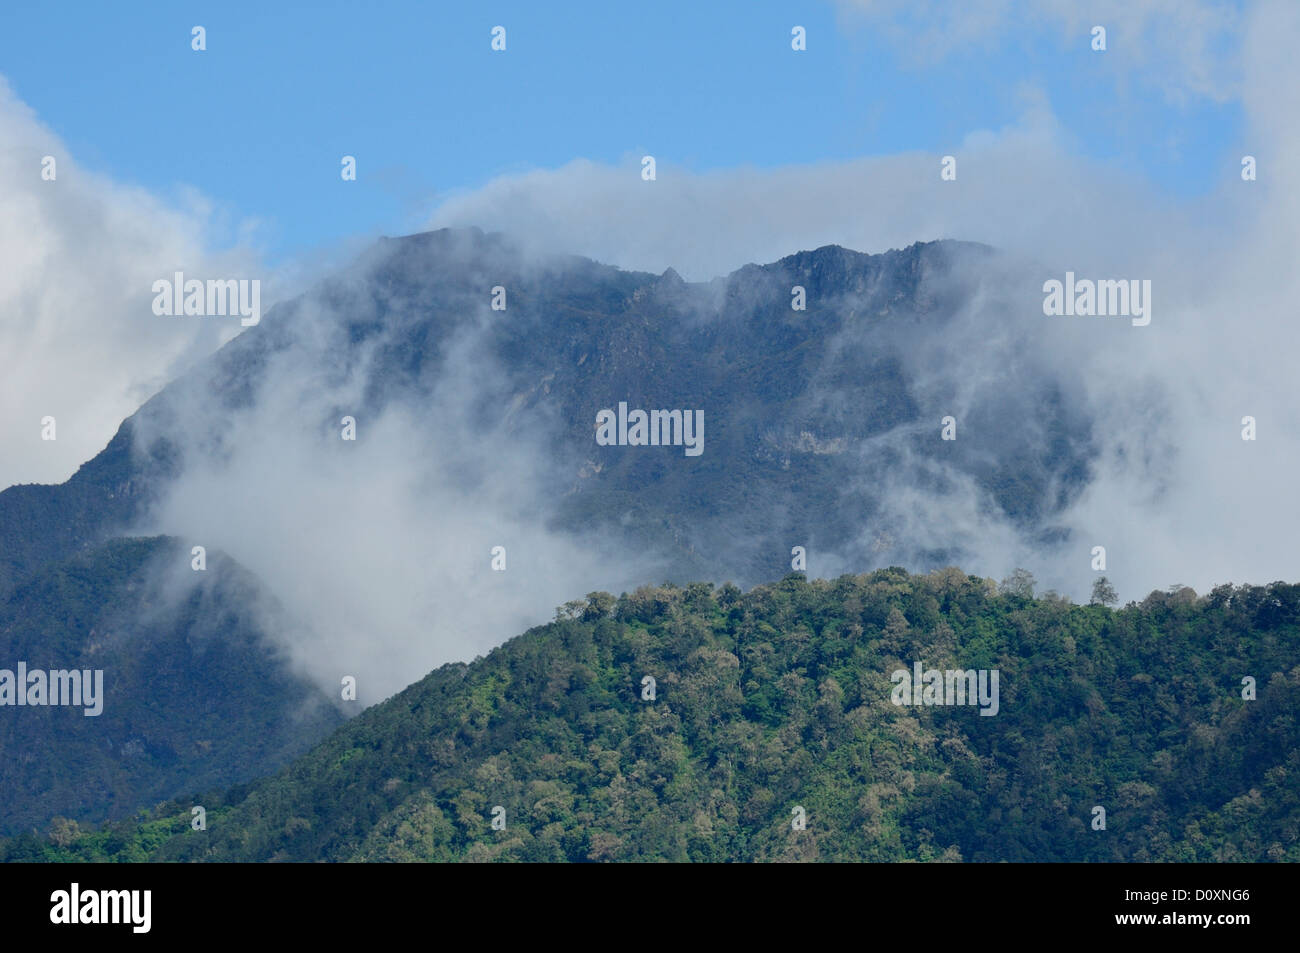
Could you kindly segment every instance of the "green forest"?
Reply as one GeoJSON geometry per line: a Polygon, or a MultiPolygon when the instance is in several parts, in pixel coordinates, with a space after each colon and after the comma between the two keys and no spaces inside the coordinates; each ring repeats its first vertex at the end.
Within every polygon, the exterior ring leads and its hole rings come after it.
{"type": "Polygon", "coordinates": [[[255,782],[166,802],[99,828],[65,817],[0,843],[0,860],[23,861],[1300,861],[1300,585],[1219,586],[1204,596],[1177,586],[1121,608],[1076,604],[1052,593],[1036,597],[1026,573],[998,585],[952,568],[917,576],[896,568],[826,581],[795,575],[749,590],[706,584],[650,586],[619,597],[599,592],[559,608],[554,622],[533,629],[469,664],[449,664],[346,723],[283,770],[255,782]],[[992,718],[971,706],[896,706],[891,700],[891,672],[920,661],[928,668],[998,670],[1001,706],[992,718]],[[194,807],[203,807],[206,829],[195,829],[194,807]],[[643,697],[645,676],[655,681],[654,699],[643,697]],[[1105,829],[1096,828],[1096,807],[1105,808],[1105,829]]]}
{"type": "Polygon", "coordinates": [[[115,539],[29,574],[0,597],[0,669],[12,670],[20,659],[33,668],[105,671],[102,713],[86,718],[81,708],[55,707],[0,708],[0,822],[0,834],[46,828],[57,815],[85,824],[130,816],[136,808],[197,786],[226,786],[267,775],[324,738],[345,720],[319,689],[297,677],[261,630],[254,607],[260,592],[252,576],[218,552],[205,573],[190,572],[190,550],[173,537],[115,539]]]}

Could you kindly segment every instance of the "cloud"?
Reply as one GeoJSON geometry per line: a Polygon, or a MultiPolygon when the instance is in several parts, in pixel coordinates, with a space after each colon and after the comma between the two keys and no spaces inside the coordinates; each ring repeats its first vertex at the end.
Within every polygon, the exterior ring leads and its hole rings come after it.
{"type": "Polygon", "coordinates": [[[5,357],[5,374],[0,377],[0,487],[23,482],[62,482],[106,444],[122,421],[167,380],[239,330],[237,321],[157,318],[151,311],[152,282],[181,269],[191,275],[233,276],[257,273],[247,250],[217,252],[204,239],[211,207],[194,192],[171,204],[144,190],[116,183],[79,165],[64,143],[23,104],[0,76],[0,258],[0,351],[5,357]],[[56,418],[56,440],[42,440],[42,417],[56,418]],[[55,158],[55,179],[42,179],[44,156],[55,158]]]}
{"type": "Polygon", "coordinates": [[[1239,4],[1222,0],[1093,0],[1085,5],[1071,0],[971,0],[958,4],[929,0],[836,0],[843,29],[880,29],[915,67],[929,66],[951,55],[974,50],[986,55],[1013,41],[1063,50],[1070,48],[1090,49],[1092,27],[1100,25],[1107,30],[1107,57],[1100,62],[1116,82],[1131,78],[1160,90],[1173,103],[1196,97],[1222,102],[1240,95],[1243,65],[1240,50],[1245,18],[1239,4]]]}
{"type": "MultiPolygon", "coordinates": [[[[1264,171],[1256,182],[1241,181],[1235,158],[1208,194],[1179,201],[1153,182],[1079,157],[1073,133],[1056,118],[1042,93],[1026,87],[1021,120],[1001,130],[972,130],[958,150],[958,180],[941,182],[938,155],[906,154],[774,169],[695,173],[659,160],[657,181],[642,182],[637,155],[612,166],[584,161],[506,177],[446,201],[431,215],[430,226],[473,224],[514,234],[537,247],[563,248],[622,266],[657,272],[670,266],[695,281],[827,243],[873,252],[943,237],[982,241],[1002,249],[1041,283],[1043,266],[1052,274],[1152,280],[1155,318],[1145,329],[1101,318],[1045,318],[1038,285],[995,289],[952,326],[960,346],[920,345],[974,393],[1024,387],[1008,373],[1008,358],[1023,351],[1072,382],[1072,397],[1094,419],[1097,455],[1088,489],[1060,518],[1069,542],[1049,545],[989,524],[977,492],[953,473],[953,492],[943,496],[918,491],[919,469],[900,469],[886,515],[916,547],[959,542],[966,553],[965,569],[998,576],[1023,561],[1049,586],[1086,598],[1091,581],[1091,546],[1107,546],[1109,575],[1128,598],[1177,582],[1196,586],[1300,577],[1300,558],[1289,535],[1300,520],[1300,495],[1287,488],[1300,466],[1300,410],[1293,391],[1300,210],[1288,174],[1300,157],[1296,117],[1300,78],[1292,51],[1300,26],[1294,5],[1261,2],[1238,17],[1226,4],[1113,3],[1096,7],[1096,19],[1145,44],[1146,63],[1188,95],[1239,96],[1245,140],[1264,171]],[[1259,440],[1240,439],[1243,416],[1258,420],[1259,440]],[[1018,351],[990,343],[1007,324],[1018,351]]],[[[943,25],[955,42],[973,42],[1019,14],[1022,4],[974,4],[968,13],[918,14],[917,22],[943,25]]],[[[1034,15],[1070,29],[1082,23],[1065,4],[1051,3],[1034,15]]]]}
{"type": "Polygon", "coordinates": [[[1147,231],[1155,218],[1212,245],[1227,245],[1196,210],[1174,206],[1143,183],[1077,158],[1069,150],[1069,137],[1040,94],[1026,90],[1024,111],[1018,123],[999,130],[973,130],[957,151],[957,181],[940,181],[940,155],[913,153],[760,170],[746,168],[698,173],[660,162],[657,181],[642,182],[637,156],[613,166],[578,159],[557,169],[502,176],[478,190],[448,198],[431,216],[428,227],[477,226],[512,234],[537,249],[562,248],[620,266],[658,272],[671,266],[689,280],[704,281],[750,262],[769,262],[798,250],[833,244],[875,252],[940,238],[977,239],[1007,250],[1098,263],[1117,260],[1116,238],[1147,231]]]}
{"type": "MultiPolygon", "coordinates": [[[[312,291],[290,311],[270,315],[241,342],[256,350],[258,334],[274,335],[248,401],[235,407],[211,397],[225,388],[225,372],[212,365],[163,394],[162,407],[141,416],[139,436],[145,445],[162,432],[178,442],[184,470],[140,532],[163,532],[227,554],[255,574],[285,611],[266,614],[266,628],[277,633],[299,669],[337,697],[343,676],[355,676],[361,703],[377,702],[447,662],[469,660],[550,617],[556,606],[596,589],[632,589],[652,578],[653,561],[635,553],[611,553],[598,541],[550,529],[554,501],[546,493],[560,483],[552,469],[544,421],[533,415],[522,430],[499,412],[512,396],[491,352],[487,309],[433,318],[441,339],[429,345],[427,372],[411,390],[392,381],[393,356],[424,316],[389,311],[365,341],[353,337],[387,306],[364,297],[333,299],[336,284],[312,291]],[[492,550],[504,546],[505,571],[492,569],[492,550]],[[345,415],[354,419],[356,440],[343,440],[345,415]]],[[[364,260],[343,282],[372,280],[364,260]]],[[[412,277],[398,261],[386,260],[385,275],[412,277]]],[[[454,251],[439,266],[458,272],[462,254],[454,251]]],[[[239,356],[234,367],[259,364],[239,356]]],[[[483,263],[465,258],[464,271],[483,263]]]]}

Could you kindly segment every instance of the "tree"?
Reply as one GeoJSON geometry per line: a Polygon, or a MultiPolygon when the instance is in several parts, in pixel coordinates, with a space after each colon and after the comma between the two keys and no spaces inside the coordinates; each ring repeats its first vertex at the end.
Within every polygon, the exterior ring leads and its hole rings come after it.
{"type": "Polygon", "coordinates": [[[571,600],[556,609],[555,621],[558,622],[577,619],[587,610],[588,603],[581,600],[571,600]]]}
{"type": "Polygon", "coordinates": [[[76,821],[61,816],[57,816],[52,819],[49,831],[50,840],[59,848],[64,848],[74,842],[80,833],[79,827],[76,821]]]}
{"type": "Polygon", "coordinates": [[[999,589],[1000,593],[1029,599],[1033,598],[1036,581],[1033,575],[1028,571],[1022,568],[1016,568],[1009,576],[1003,579],[999,589]]]}
{"type": "Polygon", "coordinates": [[[908,635],[910,628],[905,616],[896,606],[890,610],[881,638],[881,648],[892,653],[902,652],[904,642],[908,635]]]}
{"type": "Polygon", "coordinates": [[[612,594],[602,591],[588,592],[586,605],[581,615],[582,622],[593,622],[608,617],[612,612],[618,600],[612,594]]]}
{"type": "Polygon", "coordinates": [[[1116,591],[1105,576],[1100,576],[1093,584],[1090,604],[1096,605],[1109,606],[1117,604],[1118,598],[1116,591]]]}

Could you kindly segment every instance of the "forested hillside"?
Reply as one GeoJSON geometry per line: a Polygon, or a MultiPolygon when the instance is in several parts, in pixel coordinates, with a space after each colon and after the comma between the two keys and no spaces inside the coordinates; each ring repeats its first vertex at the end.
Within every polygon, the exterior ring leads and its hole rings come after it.
{"type": "Polygon", "coordinates": [[[561,608],[554,623],[531,630],[470,664],[447,665],[356,718],[279,774],[223,793],[208,792],[160,806],[151,816],[73,837],[22,836],[0,846],[3,859],[294,861],[600,860],[1141,861],[1300,860],[1300,666],[1300,586],[1218,587],[1205,597],[1179,588],[1116,611],[1030,593],[947,569],[921,577],[891,569],[824,582],[794,576],[749,591],[703,584],[646,588],[617,599],[601,592],[561,608]],[[1001,704],[991,718],[970,705],[902,707],[891,703],[891,673],[920,661],[926,668],[998,670],[1001,704]],[[195,804],[206,809],[206,831],[190,826],[195,804]],[[1258,698],[1242,699],[1245,676],[1256,679],[1258,698]],[[643,698],[645,675],[655,678],[654,700],[643,698]],[[1095,829],[1095,807],[1105,808],[1106,829],[1095,829]],[[806,830],[794,830],[795,808],[806,813],[806,830]]]}
{"type": "MultiPolygon", "coordinates": [[[[0,719],[0,833],[45,828],[56,815],[87,822],[132,815],[138,807],[204,785],[225,785],[269,773],[326,735],[344,719],[325,694],[292,670],[278,649],[266,638],[255,608],[264,597],[250,575],[216,552],[203,573],[191,571],[189,550],[172,538],[115,539],[73,559],[42,569],[0,598],[0,670],[72,670],[103,673],[99,713],[88,717],[83,706],[3,707],[0,719]]],[[[0,685],[0,702],[15,703],[0,685]]]]}

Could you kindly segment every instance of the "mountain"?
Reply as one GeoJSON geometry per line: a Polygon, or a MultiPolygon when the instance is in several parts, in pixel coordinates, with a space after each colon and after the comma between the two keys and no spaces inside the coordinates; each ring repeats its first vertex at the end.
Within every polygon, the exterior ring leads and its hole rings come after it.
{"type": "Polygon", "coordinates": [[[100,671],[103,686],[94,706],[7,706],[0,708],[0,833],[45,828],[58,814],[88,822],[118,818],[189,791],[249,780],[278,767],[320,739],[344,720],[331,701],[290,668],[280,649],[261,630],[251,607],[266,598],[246,572],[214,552],[204,573],[192,572],[189,553],[172,539],[118,539],[31,575],[0,601],[0,669],[100,671]]]}
{"type": "MultiPolygon", "coordinates": [[[[730,579],[749,584],[788,571],[795,543],[824,556],[823,564],[940,566],[962,557],[965,539],[936,514],[917,538],[911,493],[946,501],[970,493],[978,510],[1037,541],[1060,539],[1053,519],[1084,487],[1095,450],[1087,407],[1069,367],[1041,358],[1042,320],[1016,320],[1015,302],[1032,283],[1006,280],[1004,262],[987,246],[951,241],[927,242],[873,256],[829,245],[703,283],[618,269],[573,256],[528,256],[506,237],[467,228],[383,240],[351,267],[277,307],[199,368],[167,387],[124,424],[107,448],[61,487],[13,487],[0,494],[0,592],[34,569],[147,521],[180,475],[221,466],[240,453],[236,432],[256,416],[266,428],[288,419],[323,442],[337,439],[337,422],[345,412],[366,427],[397,409],[414,417],[456,419],[460,443],[523,442],[538,451],[525,465],[537,493],[548,501],[547,524],[563,533],[589,534],[659,559],[660,577],[730,579]],[[703,454],[595,444],[592,425],[599,411],[622,403],[633,409],[699,409],[706,425],[703,454]],[[941,420],[957,414],[964,439],[940,440],[941,420]],[[976,354],[1006,375],[1001,380],[967,365],[976,354]],[[505,311],[490,311],[494,287],[506,292],[505,311]],[[804,288],[806,310],[792,310],[793,287],[804,288]]],[[[448,435],[426,432],[427,446],[448,435]]]]}
{"type": "Polygon", "coordinates": [[[921,576],[891,569],[824,582],[794,575],[745,593],[733,586],[646,587],[618,598],[597,592],[471,664],[449,664],[357,717],[281,772],[227,792],[205,794],[206,831],[191,827],[191,800],[177,801],[144,818],[53,841],[28,835],[0,845],[6,860],[414,861],[453,860],[1297,861],[1300,853],[1294,834],[1300,815],[1300,667],[1300,585],[1221,586],[1202,598],[1187,589],[1158,593],[1118,611],[1031,594],[948,569],[921,576]],[[896,705],[897,671],[910,672],[916,662],[924,668],[997,671],[996,705],[896,705]],[[1244,676],[1255,679],[1257,698],[1244,699],[1244,676]],[[657,680],[653,699],[646,698],[645,676],[657,680]],[[793,829],[801,807],[807,829],[793,829]]]}
{"type": "Polygon", "coordinates": [[[220,787],[273,769],[338,722],[331,702],[291,718],[310,699],[337,692],[340,674],[356,677],[360,704],[382,700],[449,659],[467,659],[504,641],[572,591],[632,589],[648,580],[757,582],[787,573],[800,546],[814,575],[899,563],[924,570],[959,560],[993,528],[1042,546],[1069,542],[1056,519],[1086,485],[1096,449],[1078,372],[1047,348],[1037,301],[1026,318],[1020,292],[1037,287],[987,246],[940,240],[872,256],[829,245],[705,282],[625,270],[574,256],[528,254],[508,237],[465,228],[382,240],[355,263],[280,305],[143,405],[97,455],[61,486],[13,486],[0,494],[0,663],[103,668],[112,705],[101,718],[0,709],[0,738],[14,755],[0,777],[0,831],[42,825],[56,814],[91,822],[199,788],[220,787]],[[623,406],[701,416],[699,455],[681,446],[603,446],[596,440],[598,415],[623,406]],[[183,603],[166,619],[139,601],[184,564],[194,544],[230,555],[229,584],[203,587],[204,615],[183,603]],[[65,737],[54,760],[33,760],[57,728],[65,737]],[[939,430],[951,413],[962,438],[943,440],[939,430]]]}

